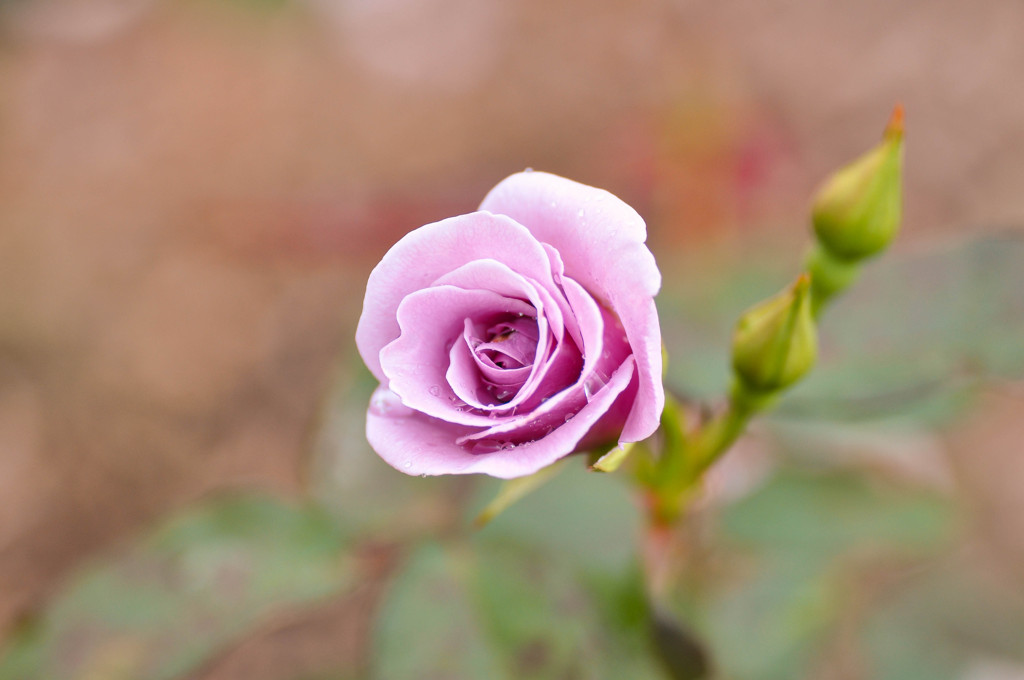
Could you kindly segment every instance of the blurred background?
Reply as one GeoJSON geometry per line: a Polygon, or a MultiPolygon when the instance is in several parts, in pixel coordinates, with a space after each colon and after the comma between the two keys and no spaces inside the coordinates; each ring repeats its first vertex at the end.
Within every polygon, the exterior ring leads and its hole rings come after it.
{"type": "Polygon", "coordinates": [[[905,223],[898,244],[825,319],[823,366],[715,470],[707,501],[693,519],[675,615],[706,642],[722,678],[1021,680],[1024,676],[1024,385],[1018,381],[1024,362],[1024,124],[1024,5],[1016,0],[811,2],[352,0],[5,0],[0,6],[0,500],[0,677],[93,680],[162,678],[274,680],[384,678],[662,678],[646,629],[634,555],[637,514],[622,480],[570,471],[478,533],[466,522],[496,488],[489,480],[410,480],[383,465],[364,444],[361,420],[372,383],[351,343],[367,274],[392,242],[420,224],[474,209],[491,185],[528,166],[612,190],[643,214],[667,281],[660,302],[676,392],[713,399],[727,384],[726,338],[739,311],[778,289],[799,267],[812,191],[826,175],[875,143],[895,102],[907,109],[905,223]]]}

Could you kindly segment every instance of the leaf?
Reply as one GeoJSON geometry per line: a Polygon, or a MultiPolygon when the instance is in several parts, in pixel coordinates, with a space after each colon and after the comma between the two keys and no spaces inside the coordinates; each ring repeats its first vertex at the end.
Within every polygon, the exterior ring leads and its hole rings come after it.
{"type": "Polygon", "coordinates": [[[599,678],[603,631],[592,595],[581,581],[578,571],[562,557],[523,546],[484,540],[477,542],[477,567],[473,590],[480,618],[499,657],[501,667],[507,670],[510,678],[526,677],[541,680],[556,680],[569,677],[599,678]]]}
{"type": "Polygon", "coordinates": [[[423,545],[413,553],[406,567],[393,584],[381,608],[373,639],[374,676],[391,680],[452,680],[503,677],[485,637],[466,587],[473,565],[469,555],[446,550],[436,543],[431,542],[423,545]]]}
{"type": "Polygon", "coordinates": [[[636,444],[634,443],[626,443],[614,447],[606,453],[600,456],[594,461],[590,467],[594,471],[610,473],[616,471],[626,459],[632,451],[636,444]]]}
{"type": "Polygon", "coordinates": [[[567,555],[537,546],[485,537],[482,532],[474,535],[469,543],[445,544],[430,541],[418,547],[394,582],[379,611],[373,646],[373,677],[400,680],[404,678],[458,680],[488,680],[588,678],[595,680],[664,680],[652,659],[646,624],[646,608],[632,596],[643,597],[638,572],[632,569],[616,577],[588,578],[567,555]]]}
{"type": "Polygon", "coordinates": [[[722,517],[724,532],[729,538],[770,547],[774,551],[809,553],[833,558],[844,550],[868,550],[919,553],[931,551],[950,543],[956,527],[956,509],[949,500],[937,494],[894,484],[886,485],[849,472],[813,472],[791,468],[780,471],[757,491],[728,509],[722,517]]]}
{"type": "MultiPolygon", "coordinates": [[[[501,515],[480,531],[481,537],[496,541],[502,540],[529,546],[562,556],[589,573],[604,571],[618,574],[628,567],[633,558],[634,537],[640,521],[638,509],[633,502],[629,490],[618,476],[589,472],[581,465],[568,464],[558,477],[531,494],[527,500],[517,505],[514,510],[501,515]]],[[[492,495],[495,483],[483,483],[481,493],[492,495]]]]}
{"type": "Polygon", "coordinates": [[[759,560],[754,574],[744,582],[730,584],[712,604],[708,617],[708,639],[712,644],[715,660],[727,678],[739,680],[790,680],[804,676],[821,649],[824,637],[837,617],[838,593],[821,565],[797,559],[790,560],[777,558],[759,560]]]}
{"type": "Polygon", "coordinates": [[[494,499],[480,512],[474,523],[478,528],[484,526],[510,506],[548,481],[560,471],[565,461],[559,461],[540,470],[532,475],[504,481],[494,499]]]}
{"type": "MultiPolygon", "coordinates": [[[[1014,378],[1024,374],[1024,298],[1019,294],[1024,287],[1024,239],[1016,233],[978,238],[905,256],[888,255],[866,265],[858,281],[825,312],[820,321],[821,352],[818,366],[779,403],[780,415],[843,421],[903,417],[930,422],[943,421],[963,407],[974,384],[991,377],[1014,378]]],[[[704,397],[720,394],[728,382],[728,345],[732,323],[747,305],[773,291],[783,276],[774,257],[742,258],[711,273],[698,268],[668,286],[660,301],[665,337],[673,358],[668,381],[689,394],[704,397]]]]}
{"type": "Polygon", "coordinates": [[[805,676],[827,650],[826,642],[849,610],[860,570],[911,558],[927,560],[947,549],[958,535],[958,509],[948,498],[910,486],[866,478],[849,472],[809,471],[790,466],[781,468],[761,488],[721,513],[717,545],[711,547],[723,564],[729,564],[733,573],[703,591],[707,613],[706,633],[725,676],[739,680],[788,680],[805,676]]]}
{"type": "Polygon", "coordinates": [[[0,659],[0,678],[41,679],[169,680],[191,671],[246,632],[280,612],[336,594],[349,583],[353,572],[343,554],[344,545],[334,524],[321,512],[258,495],[221,498],[190,510],[160,526],[148,536],[76,574],[45,611],[34,630],[13,641],[0,659]]]}

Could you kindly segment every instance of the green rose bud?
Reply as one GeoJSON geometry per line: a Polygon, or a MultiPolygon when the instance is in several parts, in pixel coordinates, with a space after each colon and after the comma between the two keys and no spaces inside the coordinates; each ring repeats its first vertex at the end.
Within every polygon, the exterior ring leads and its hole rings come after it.
{"type": "Polygon", "coordinates": [[[900,227],[902,202],[903,108],[898,105],[893,113],[881,143],[873,149],[837,172],[827,180],[817,194],[812,207],[812,220],[815,233],[822,246],[836,259],[854,261],[872,256],[885,249],[895,237],[900,227]]]}
{"type": "Polygon", "coordinates": [[[733,368],[742,385],[750,392],[769,393],[778,391],[794,383],[809,371],[815,362],[817,353],[817,329],[812,315],[811,278],[806,272],[800,276],[794,284],[779,294],[755,306],[742,315],[737,324],[733,339],[733,368]]]}

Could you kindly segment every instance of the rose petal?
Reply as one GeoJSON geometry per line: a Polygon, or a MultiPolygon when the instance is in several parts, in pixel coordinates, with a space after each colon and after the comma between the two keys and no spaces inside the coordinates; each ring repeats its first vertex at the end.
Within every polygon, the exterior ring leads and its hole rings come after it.
{"type": "Polygon", "coordinates": [[[525,278],[513,272],[505,265],[493,260],[480,260],[468,263],[456,270],[439,278],[436,282],[473,289],[478,288],[496,291],[508,296],[527,297],[538,311],[538,323],[542,337],[530,376],[511,401],[496,407],[489,406],[468,379],[466,360],[473,356],[453,346],[449,374],[455,393],[469,405],[478,408],[513,413],[522,407],[529,407],[573,384],[579,375],[580,365],[580,348],[583,344],[577,313],[581,313],[600,318],[596,304],[591,300],[587,309],[578,312],[566,298],[566,293],[558,283],[561,279],[561,262],[556,253],[547,246],[548,256],[551,260],[551,274],[557,280],[550,280],[550,292],[539,282],[525,278]],[[558,343],[567,342],[566,331],[572,339],[571,344],[559,345],[553,348],[543,341],[543,326],[545,322],[558,343]]]}
{"type": "Polygon", "coordinates": [[[500,262],[489,259],[470,262],[439,278],[435,283],[454,285],[469,289],[493,290],[507,296],[528,299],[537,311],[538,335],[537,353],[524,386],[508,403],[492,407],[468,380],[466,359],[477,360],[473,354],[462,355],[462,349],[453,347],[450,372],[456,370],[460,372],[451,376],[459,387],[454,391],[470,406],[487,410],[511,410],[517,408],[535,392],[534,388],[548,371],[549,359],[556,350],[552,345],[561,341],[565,332],[565,321],[570,321],[569,330],[575,332],[575,322],[564,315],[569,312],[568,305],[550,277],[543,283],[519,275],[500,262]],[[558,298],[543,287],[545,283],[556,293],[558,298]],[[454,368],[456,360],[459,368],[454,368]]]}
{"type": "MultiPolygon", "coordinates": [[[[586,362],[571,385],[537,404],[530,404],[520,415],[495,422],[490,428],[466,435],[462,441],[469,441],[500,437],[517,441],[542,436],[547,429],[579,411],[587,403],[593,401],[610,382],[610,377],[625,361],[633,362],[621,327],[608,311],[599,307],[587,293],[569,278],[564,280],[567,295],[572,299],[574,316],[579,321],[585,349],[586,362]]],[[[616,424],[619,429],[627,418],[624,413],[616,424]]]]}
{"type": "Polygon", "coordinates": [[[499,183],[484,199],[480,209],[508,216],[528,228],[537,239],[553,247],[560,255],[567,273],[610,307],[620,319],[637,362],[639,381],[637,399],[623,430],[623,441],[639,441],[657,430],[664,401],[660,329],[653,297],[660,289],[661,277],[652,255],[645,245],[647,225],[632,208],[610,193],[543,172],[524,172],[512,176],[499,183]]]}
{"type": "Polygon", "coordinates": [[[431,475],[481,473],[501,478],[512,478],[531,474],[575,451],[579,442],[610,407],[617,397],[630,382],[634,372],[634,364],[631,360],[624,363],[611,377],[608,389],[574,416],[540,440],[488,453],[474,452],[468,447],[455,444],[456,439],[468,433],[470,428],[437,420],[404,408],[398,397],[381,385],[374,393],[367,416],[367,438],[372,447],[389,464],[407,474],[431,475]]]}
{"type": "MultiPolygon", "coordinates": [[[[466,319],[467,330],[461,340],[455,342],[449,354],[449,367],[446,374],[446,379],[455,395],[469,407],[486,411],[489,417],[497,417],[499,410],[504,408],[504,404],[494,405],[492,400],[497,396],[487,393],[485,384],[481,379],[481,372],[484,378],[490,378],[489,373],[482,370],[477,358],[464,337],[473,321],[466,319]]],[[[533,370],[532,366],[502,371],[510,379],[525,383],[533,370]]]]}
{"type": "Polygon", "coordinates": [[[551,265],[543,248],[526,228],[507,217],[477,211],[420,227],[406,235],[388,251],[369,276],[362,313],[356,330],[356,342],[361,356],[372,373],[383,383],[386,379],[380,361],[380,351],[399,336],[400,330],[396,317],[397,309],[404,298],[415,291],[428,287],[440,277],[471,261],[483,259],[498,259],[519,275],[536,280],[543,288],[552,289],[551,265]]]}
{"type": "Polygon", "coordinates": [[[466,318],[493,319],[493,324],[500,315],[534,314],[533,307],[520,299],[505,297],[490,291],[468,290],[446,285],[419,290],[406,296],[399,306],[396,315],[401,335],[380,351],[381,365],[391,391],[399,395],[405,405],[434,417],[462,424],[491,424],[487,416],[457,410],[456,397],[446,377],[449,358],[449,342],[455,342],[460,338],[466,318]]]}

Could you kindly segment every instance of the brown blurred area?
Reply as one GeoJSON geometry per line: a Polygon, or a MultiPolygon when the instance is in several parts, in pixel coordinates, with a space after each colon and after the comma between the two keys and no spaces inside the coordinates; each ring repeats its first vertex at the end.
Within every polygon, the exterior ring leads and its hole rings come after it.
{"type": "MultiPolygon", "coordinates": [[[[587,2],[424,0],[265,2],[237,0],[23,0],[4,3],[0,17],[0,554],[0,634],[42,601],[74,566],[154,519],[213,490],[246,484],[294,494],[301,488],[304,446],[338,362],[347,365],[366,274],[391,242],[419,224],[473,209],[490,185],[524,167],[548,170],[609,189],[631,202],[649,221],[655,251],[733,243],[748,236],[785,245],[802,242],[806,198],[825,173],[873,143],[895,101],[909,112],[905,246],[940,235],[1024,224],[1024,90],[1017,85],[1024,62],[1024,5],[1016,0],[865,2],[594,0],[587,2]]],[[[978,471],[966,481],[1012,498],[1021,486],[978,471]]],[[[993,417],[1018,418],[1020,406],[993,410],[993,417]]]]}

